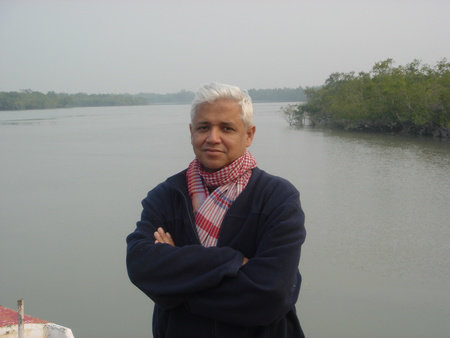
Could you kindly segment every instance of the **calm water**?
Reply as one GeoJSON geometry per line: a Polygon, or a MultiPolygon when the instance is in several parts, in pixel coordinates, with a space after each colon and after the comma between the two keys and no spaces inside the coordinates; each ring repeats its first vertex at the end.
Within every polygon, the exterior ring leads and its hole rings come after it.
{"type": "MultiPolygon", "coordinates": [[[[15,308],[17,299],[24,297],[26,313],[72,328],[76,337],[151,337],[152,303],[128,281],[125,266],[125,236],[133,230],[140,213],[140,202],[148,190],[171,174],[184,169],[192,158],[188,129],[188,105],[170,106],[117,107],[9,112],[0,112],[0,264],[0,305],[15,308]]],[[[334,132],[306,129],[290,129],[279,112],[280,104],[255,104],[257,133],[251,149],[261,168],[289,179],[299,188],[307,219],[307,240],[303,248],[301,265],[304,281],[297,307],[307,337],[448,337],[450,327],[450,143],[423,139],[334,132]]]]}

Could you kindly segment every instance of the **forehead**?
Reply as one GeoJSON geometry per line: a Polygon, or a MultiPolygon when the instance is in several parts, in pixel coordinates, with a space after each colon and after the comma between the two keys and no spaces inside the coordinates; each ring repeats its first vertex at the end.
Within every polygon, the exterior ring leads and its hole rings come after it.
{"type": "Polygon", "coordinates": [[[197,123],[204,122],[214,122],[212,121],[221,122],[234,122],[237,120],[242,120],[242,109],[238,102],[234,100],[224,98],[226,99],[218,99],[211,103],[207,102],[203,103],[199,105],[193,121],[197,123]]]}

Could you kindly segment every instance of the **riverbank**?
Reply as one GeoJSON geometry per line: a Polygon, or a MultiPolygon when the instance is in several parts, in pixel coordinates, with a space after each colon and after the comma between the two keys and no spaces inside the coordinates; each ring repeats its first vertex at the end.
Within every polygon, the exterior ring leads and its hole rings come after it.
{"type": "Polygon", "coordinates": [[[420,126],[410,124],[374,122],[364,122],[340,120],[334,120],[330,118],[315,119],[305,112],[299,112],[300,106],[302,105],[289,105],[283,108],[283,110],[288,124],[294,127],[302,127],[304,126],[330,129],[343,130],[353,132],[360,132],[401,135],[432,137],[438,139],[446,140],[450,139],[450,128],[446,128],[438,125],[428,124],[420,126]]]}
{"type": "Polygon", "coordinates": [[[322,121],[314,123],[314,126],[318,126],[326,128],[339,129],[355,132],[361,132],[380,133],[391,134],[406,135],[432,137],[439,139],[450,139],[450,129],[435,125],[425,125],[421,126],[411,125],[394,124],[372,123],[357,123],[346,121],[322,121]]]}

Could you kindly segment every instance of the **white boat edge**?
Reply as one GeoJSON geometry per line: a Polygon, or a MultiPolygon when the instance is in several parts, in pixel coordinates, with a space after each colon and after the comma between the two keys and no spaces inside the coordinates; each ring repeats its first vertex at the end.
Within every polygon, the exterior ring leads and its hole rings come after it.
{"type": "MultiPolygon", "coordinates": [[[[24,324],[24,337],[31,338],[74,338],[73,334],[71,329],[52,323],[36,324],[38,323],[32,323],[28,324],[24,324]]],[[[10,338],[14,337],[14,338],[18,337],[18,325],[9,325],[0,327],[0,337],[10,338]]]]}

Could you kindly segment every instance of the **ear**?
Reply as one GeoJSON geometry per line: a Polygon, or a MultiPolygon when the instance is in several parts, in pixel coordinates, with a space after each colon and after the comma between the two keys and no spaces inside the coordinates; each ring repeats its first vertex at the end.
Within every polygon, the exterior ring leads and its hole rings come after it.
{"type": "Polygon", "coordinates": [[[249,147],[252,143],[256,130],[256,128],[253,124],[251,127],[247,128],[246,135],[247,136],[246,143],[246,147],[249,147]]]}
{"type": "Polygon", "coordinates": [[[193,129],[192,124],[189,124],[189,127],[191,139],[191,143],[192,145],[193,137],[193,129]]]}

